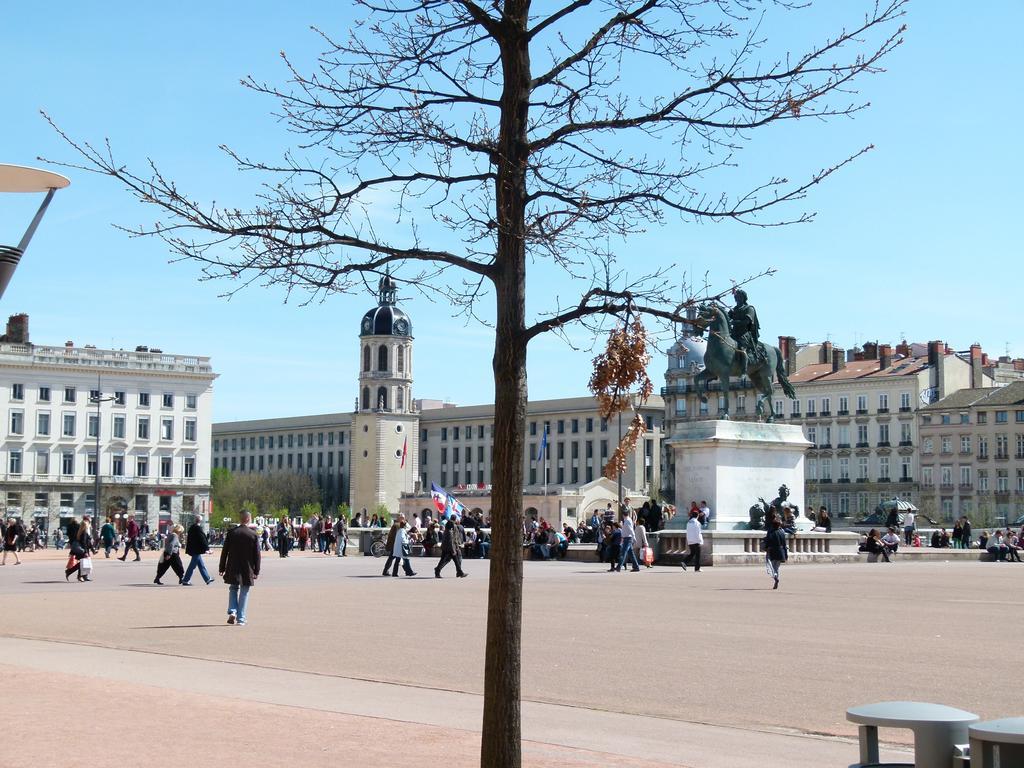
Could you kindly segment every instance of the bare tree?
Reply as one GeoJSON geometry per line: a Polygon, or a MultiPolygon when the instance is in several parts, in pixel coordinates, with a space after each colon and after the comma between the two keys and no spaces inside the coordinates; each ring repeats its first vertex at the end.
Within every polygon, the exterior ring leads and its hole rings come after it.
{"type": "Polygon", "coordinates": [[[414,286],[442,293],[458,311],[494,327],[495,434],[493,470],[493,544],[491,552],[481,764],[490,768],[520,766],[521,469],[527,396],[527,346],[535,336],[577,322],[597,330],[608,317],[651,316],[669,321],[683,320],[667,266],[626,277],[628,237],[674,213],[686,220],[731,220],[763,227],[810,220],[812,214],[787,206],[867,149],[832,163],[802,181],[790,182],[782,176],[738,183],[727,174],[751,133],[779,122],[851,115],[866,106],[852,89],[900,43],[905,0],[882,0],[849,27],[794,54],[773,55],[759,29],[762,12],[800,13],[797,3],[750,0],[562,0],[535,10],[527,0],[361,0],[366,18],[340,39],[320,29],[324,50],[313,73],[304,73],[285,58],[291,78],[283,88],[247,78],[243,85],[278,100],[278,115],[297,136],[296,146],[275,163],[246,157],[225,148],[240,170],[254,172],[264,184],[257,203],[245,209],[213,203],[185,193],[151,161],[146,172],[134,171],[118,163],[109,149],[67,139],[86,158],[80,167],[111,175],[160,213],[157,223],[128,231],[162,238],[178,258],[198,262],[205,278],[233,281],[229,293],[255,282],[308,293],[307,301],[362,288],[386,270],[414,286]],[[526,314],[526,268],[542,259],[554,263],[578,284],[580,298],[531,319],[526,314]]]}

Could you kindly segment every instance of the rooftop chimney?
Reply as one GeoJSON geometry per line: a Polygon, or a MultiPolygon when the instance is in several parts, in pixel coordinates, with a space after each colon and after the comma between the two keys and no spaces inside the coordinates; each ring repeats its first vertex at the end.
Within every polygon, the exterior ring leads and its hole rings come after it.
{"type": "Polygon", "coordinates": [[[863,349],[863,360],[873,360],[878,359],[878,342],[865,342],[863,349]]]}
{"type": "Polygon", "coordinates": [[[793,376],[796,368],[796,361],[797,349],[796,338],[792,336],[779,336],[779,348],[785,362],[786,372],[788,376],[793,376]]]}
{"type": "Polygon", "coordinates": [[[901,343],[896,346],[895,352],[905,358],[911,356],[911,350],[909,345],[904,338],[901,343]]]}
{"type": "Polygon", "coordinates": [[[11,315],[7,321],[6,332],[0,339],[1,341],[18,344],[29,344],[29,315],[22,313],[19,314],[11,315]]]}
{"type": "Polygon", "coordinates": [[[927,350],[928,365],[934,368],[938,367],[940,357],[942,356],[943,344],[941,341],[928,341],[927,350]]]}
{"type": "Polygon", "coordinates": [[[845,352],[841,349],[834,349],[832,352],[832,372],[834,373],[845,368],[846,366],[845,352]]]}
{"type": "Polygon", "coordinates": [[[821,346],[821,352],[820,363],[832,363],[833,344],[829,341],[824,341],[821,346]]]}
{"type": "Polygon", "coordinates": [[[983,355],[981,345],[977,343],[971,345],[970,350],[970,388],[981,388],[983,385],[983,355]]]}
{"type": "Polygon", "coordinates": [[[880,344],[878,348],[879,370],[884,370],[890,367],[892,363],[893,354],[891,345],[887,344],[880,344]]]}
{"type": "Polygon", "coordinates": [[[932,384],[936,389],[939,400],[946,396],[945,367],[945,346],[942,341],[937,340],[928,342],[928,363],[931,368],[931,374],[932,384]]]}

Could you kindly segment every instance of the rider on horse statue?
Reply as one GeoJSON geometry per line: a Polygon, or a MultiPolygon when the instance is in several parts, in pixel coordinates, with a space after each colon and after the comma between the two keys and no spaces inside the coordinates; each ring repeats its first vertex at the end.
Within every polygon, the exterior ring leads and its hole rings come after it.
{"type": "Polygon", "coordinates": [[[759,341],[759,333],[760,327],[755,308],[747,302],[748,298],[746,293],[742,288],[737,288],[732,292],[737,305],[728,311],[730,330],[730,335],[736,343],[741,370],[745,373],[764,364],[766,360],[766,355],[763,347],[759,341]]]}

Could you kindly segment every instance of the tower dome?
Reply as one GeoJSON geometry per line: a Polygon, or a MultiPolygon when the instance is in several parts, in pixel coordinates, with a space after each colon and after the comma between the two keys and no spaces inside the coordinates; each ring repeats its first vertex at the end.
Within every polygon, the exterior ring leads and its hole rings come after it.
{"type": "Polygon", "coordinates": [[[380,280],[378,292],[378,306],[368,311],[362,319],[360,329],[360,336],[395,336],[412,337],[412,331],[411,322],[407,314],[395,306],[396,298],[396,284],[389,274],[385,274],[380,280]]]}

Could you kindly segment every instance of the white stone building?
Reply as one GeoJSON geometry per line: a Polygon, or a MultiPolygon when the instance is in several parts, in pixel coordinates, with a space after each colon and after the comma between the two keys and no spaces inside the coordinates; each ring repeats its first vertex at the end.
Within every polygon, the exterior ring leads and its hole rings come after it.
{"type": "Polygon", "coordinates": [[[116,515],[120,525],[130,513],[153,530],[193,511],[205,511],[209,502],[210,452],[213,371],[208,357],[168,354],[142,347],[132,351],[77,347],[69,342],[62,346],[40,346],[29,342],[26,316],[14,316],[0,345],[0,399],[4,412],[0,462],[2,514],[33,520],[48,530],[74,516],[94,513],[96,472],[101,482],[100,513],[116,515]]]}
{"type": "Polygon", "coordinates": [[[1024,514],[1024,381],[1016,381],[1005,386],[992,389],[967,388],[954,392],[921,410],[919,415],[922,507],[935,517],[946,523],[961,515],[968,515],[975,528],[1021,525],[1020,519],[1024,514]]]}
{"type": "MultiPolygon", "coordinates": [[[[348,502],[353,510],[371,513],[381,504],[392,512],[421,504],[434,482],[457,494],[472,494],[485,512],[489,507],[489,493],[492,476],[493,404],[464,406],[413,398],[413,343],[411,319],[395,305],[394,284],[387,278],[382,282],[378,305],[365,314],[360,327],[358,387],[355,412],[221,423],[213,425],[213,466],[240,472],[306,472],[316,480],[327,508],[348,502]]],[[[618,420],[605,423],[598,414],[596,401],[590,396],[530,402],[527,407],[526,437],[523,460],[524,496],[575,496],[580,488],[604,489],[605,485],[595,484],[618,442],[618,420]],[[545,425],[548,429],[549,457],[546,463],[537,459],[545,425]]],[[[631,457],[622,479],[626,495],[656,494],[660,486],[660,456],[664,407],[661,398],[655,397],[637,409],[649,427],[631,457]]],[[[530,506],[545,509],[550,505],[539,503],[530,506]]],[[[624,428],[628,427],[630,415],[624,416],[624,428]]]]}
{"type": "MultiPolygon", "coordinates": [[[[836,518],[853,518],[871,511],[879,501],[897,496],[917,502],[920,476],[916,411],[957,389],[992,387],[994,381],[984,372],[982,350],[975,344],[968,353],[958,354],[938,340],[924,345],[869,343],[849,354],[827,342],[798,346],[794,337],[779,337],[779,348],[786,361],[786,369],[797,396],[790,400],[777,390],[773,404],[781,423],[799,423],[811,445],[806,456],[805,498],[808,506],[826,506],[836,518]]],[[[697,360],[703,347],[700,339],[682,339],[669,352],[666,386],[662,391],[666,404],[666,422],[682,422],[716,417],[724,395],[713,388],[707,405],[699,402],[692,378],[702,367],[697,360]]],[[[754,419],[754,392],[741,386],[731,393],[733,418],[754,419]]],[[[677,489],[668,487],[665,494],[670,500],[678,496],[677,489]]],[[[670,486],[674,472],[668,468],[663,475],[670,486]]]]}

